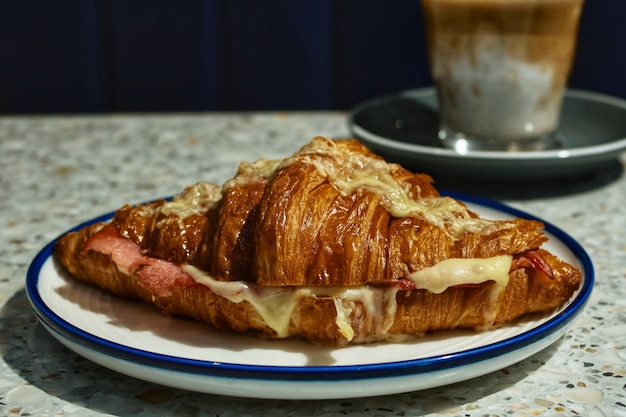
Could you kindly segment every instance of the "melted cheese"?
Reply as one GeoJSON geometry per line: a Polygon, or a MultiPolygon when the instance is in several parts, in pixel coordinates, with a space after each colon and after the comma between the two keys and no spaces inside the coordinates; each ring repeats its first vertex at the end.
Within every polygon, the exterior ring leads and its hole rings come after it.
{"type": "Polygon", "coordinates": [[[191,265],[184,265],[183,270],[187,273],[198,283],[206,286],[216,294],[225,298],[234,303],[247,301],[263,319],[266,325],[276,332],[278,337],[287,337],[289,333],[289,327],[294,310],[300,297],[311,296],[323,296],[332,298],[336,309],[336,318],[335,322],[341,334],[348,340],[352,340],[355,333],[351,325],[352,306],[359,302],[367,311],[364,317],[377,329],[377,333],[385,334],[394,322],[396,308],[396,296],[398,289],[392,287],[384,288],[370,287],[365,285],[356,287],[262,287],[240,281],[229,282],[216,280],[206,273],[191,265]]]}
{"type": "Polygon", "coordinates": [[[281,164],[282,160],[272,160],[264,158],[261,158],[254,162],[243,162],[239,164],[237,175],[245,174],[249,174],[265,178],[269,178],[273,176],[277,168],[281,164]]]}
{"type": "MultiPolygon", "coordinates": [[[[398,181],[392,175],[401,167],[396,164],[390,164],[383,160],[356,153],[350,153],[340,150],[334,141],[318,137],[291,157],[280,160],[259,159],[254,162],[241,162],[235,177],[225,182],[224,191],[236,184],[245,184],[252,181],[266,181],[274,176],[277,170],[287,167],[297,161],[302,161],[315,167],[320,174],[328,178],[329,182],[345,195],[351,194],[363,189],[377,193],[381,198],[381,204],[393,217],[420,217],[430,224],[443,229],[451,238],[455,239],[467,232],[482,234],[489,233],[495,222],[485,219],[472,217],[466,207],[461,203],[449,197],[434,196],[424,197],[412,195],[409,184],[398,181]]],[[[215,204],[222,198],[222,192],[216,185],[205,183],[198,183],[161,208],[162,212],[167,215],[174,214],[180,219],[206,211],[208,205],[215,204]]],[[[512,227],[514,226],[500,223],[498,227],[512,227]]]]}
{"type": "Polygon", "coordinates": [[[265,182],[274,175],[282,160],[272,160],[261,158],[253,162],[243,162],[239,164],[238,170],[235,176],[224,183],[223,190],[225,191],[236,185],[243,186],[253,182],[265,182]]]}
{"type": "Polygon", "coordinates": [[[220,187],[214,184],[207,182],[200,182],[188,187],[180,194],[164,204],[160,208],[161,212],[167,216],[175,214],[180,220],[195,214],[202,214],[221,200],[222,196],[220,187]]]}
{"type": "Polygon", "coordinates": [[[436,294],[440,294],[448,288],[454,286],[468,284],[478,284],[489,281],[494,281],[499,289],[503,288],[508,284],[509,276],[512,260],[512,256],[508,255],[502,255],[489,258],[469,258],[465,259],[457,258],[446,259],[429,268],[425,268],[409,274],[406,278],[414,282],[417,289],[425,289],[436,294]]]}
{"type": "MultiPolygon", "coordinates": [[[[393,324],[397,306],[396,301],[397,287],[374,287],[366,285],[351,287],[263,287],[241,281],[226,282],[216,280],[206,273],[191,265],[184,265],[182,269],[198,283],[206,286],[216,294],[225,298],[234,303],[248,302],[271,329],[275,331],[278,337],[287,337],[293,313],[300,297],[313,296],[332,297],[336,311],[335,323],[340,333],[349,341],[355,337],[355,331],[352,326],[353,308],[358,304],[367,311],[358,315],[367,321],[367,325],[373,326],[378,334],[385,334],[393,324]]],[[[413,281],[417,287],[439,294],[452,286],[467,284],[478,284],[483,282],[492,281],[497,282],[490,295],[491,301],[495,302],[501,290],[507,285],[512,257],[507,255],[481,259],[450,259],[442,261],[432,267],[409,274],[407,278],[413,281]]]]}
{"type": "Polygon", "coordinates": [[[276,332],[279,337],[287,337],[292,314],[298,299],[307,290],[289,288],[252,286],[242,281],[229,282],[216,280],[206,273],[190,265],[184,265],[183,270],[189,274],[197,283],[207,286],[216,294],[221,296],[234,303],[245,301],[251,304],[264,321],[266,325],[276,332]]]}
{"type": "Polygon", "coordinates": [[[309,287],[308,292],[313,293],[317,296],[323,296],[332,297],[335,306],[336,314],[335,324],[336,324],[340,333],[349,341],[353,340],[355,332],[352,326],[352,320],[351,316],[354,312],[353,309],[357,305],[366,310],[365,314],[355,313],[361,318],[365,320],[364,326],[375,328],[377,334],[386,334],[394,322],[397,306],[396,295],[399,290],[397,287],[374,287],[366,285],[352,287],[309,287]]]}
{"type": "MultiPolygon", "coordinates": [[[[396,180],[393,175],[400,166],[360,154],[341,152],[333,141],[317,138],[298,153],[284,160],[260,159],[254,162],[240,164],[236,177],[225,183],[223,188],[206,182],[195,184],[161,207],[162,214],[177,216],[179,222],[191,215],[204,213],[221,200],[223,190],[237,184],[244,184],[250,181],[266,181],[275,175],[276,171],[288,166],[297,160],[310,164],[345,196],[365,189],[380,196],[383,207],[394,217],[420,217],[434,226],[442,228],[454,239],[465,233],[489,233],[496,222],[472,217],[463,204],[449,197],[422,197],[411,192],[410,185],[396,180]]],[[[367,286],[351,287],[262,287],[242,282],[224,282],[216,280],[204,272],[187,264],[183,269],[197,282],[208,287],[215,293],[234,303],[248,302],[271,329],[280,337],[288,336],[292,316],[300,297],[309,296],[323,296],[332,297],[336,311],[336,324],[340,333],[348,340],[352,340],[355,336],[351,317],[359,312],[352,311],[358,303],[367,310],[363,315],[382,334],[392,326],[395,315],[397,287],[384,288],[367,286]]],[[[506,255],[484,259],[447,259],[433,266],[409,274],[406,278],[414,282],[417,287],[438,294],[453,286],[491,281],[495,282],[490,294],[491,302],[495,302],[501,290],[507,285],[512,257],[506,255]]]]}
{"type": "Polygon", "coordinates": [[[340,334],[349,341],[353,340],[355,332],[351,325],[350,315],[352,312],[352,307],[346,307],[341,299],[337,298],[332,298],[335,305],[336,312],[336,316],[335,323],[339,330],[340,334]]]}
{"type": "Polygon", "coordinates": [[[296,160],[301,160],[316,167],[319,173],[328,178],[330,183],[338,189],[343,195],[349,195],[363,188],[380,195],[383,207],[393,216],[401,218],[419,216],[430,224],[443,229],[453,238],[457,238],[462,234],[467,232],[478,233],[489,233],[489,227],[495,222],[485,219],[472,217],[466,207],[461,203],[449,197],[434,196],[424,197],[411,195],[408,184],[400,182],[393,177],[393,172],[401,168],[396,164],[390,164],[383,160],[356,153],[350,153],[342,152],[332,141],[319,139],[302,148],[301,152],[286,160],[278,167],[284,167],[296,160]]]}

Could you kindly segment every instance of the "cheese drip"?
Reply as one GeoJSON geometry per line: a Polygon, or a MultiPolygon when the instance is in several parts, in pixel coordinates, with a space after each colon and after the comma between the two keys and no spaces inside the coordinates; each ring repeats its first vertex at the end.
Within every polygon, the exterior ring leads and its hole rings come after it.
{"type": "Polygon", "coordinates": [[[266,325],[276,332],[279,337],[287,337],[292,314],[298,299],[305,290],[286,287],[263,287],[252,285],[242,281],[218,281],[205,272],[193,266],[187,264],[183,266],[183,271],[187,273],[198,283],[206,286],[217,295],[221,296],[234,303],[239,303],[246,300],[263,319],[266,325]]]}
{"type": "Polygon", "coordinates": [[[218,281],[205,272],[188,264],[183,266],[183,270],[187,273],[198,283],[206,286],[217,295],[221,296],[234,303],[247,301],[263,319],[266,325],[276,332],[278,337],[287,337],[289,333],[289,327],[293,313],[299,298],[308,296],[325,297],[332,297],[336,310],[336,324],[340,333],[348,340],[352,340],[355,334],[352,325],[352,308],[358,302],[366,312],[365,317],[367,321],[377,329],[377,333],[386,333],[393,323],[397,306],[396,301],[397,288],[382,288],[366,286],[350,287],[263,287],[241,281],[218,281]]]}
{"type": "Polygon", "coordinates": [[[332,298],[335,306],[336,314],[335,322],[341,334],[349,341],[353,340],[355,333],[353,327],[351,315],[356,314],[365,321],[363,325],[377,329],[376,334],[386,334],[394,321],[397,307],[396,296],[399,289],[394,287],[373,287],[366,285],[352,287],[307,287],[307,293],[319,296],[326,296],[332,298]],[[365,314],[360,314],[353,309],[358,305],[365,310],[365,314]]]}
{"type": "MultiPolygon", "coordinates": [[[[352,324],[353,308],[359,303],[365,311],[362,315],[368,323],[377,329],[378,334],[385,334],[393,324],[397,306],[396,301],[397,287],[374,287],[366,285],[351,287],[263,287],[241,281],[218,281],[205,272],[193,266],[187,264],[182,267],[198,284],[204,285],[216,294],[234,303],[248,302],[271,329],[275,331],[278,337],[287,337],[293,313],[300,297],[313,296],[332,297],[336,311],[335,323],[340,333],[349,341],[356,336],[352,324]]],[[[438,294],[453,286],[468,284],[477,284],[489,281],[496,282],[490,294],[492,303],[496,301],[500,292],[508,283],[512,258],[509,254],[490,258],[472,259],[453,258],[442,261],[433,266],[409,274],[406,278],[412,280],[417,287],[438,294]]]]}
{"type": "Polygon", "coordinates": [[[414,282],[417,289],[425,289],[436,294],[440,294],[448,288],[454,286],[468,284],[478,284],[489,281],[494,281],[497,288],[504,288],[508,283],[512,259],[512,255],[502,255],[489,258],[452,258],[441,261],[431,267],[422,269],[409,274],[406,278],[414,282]]]}

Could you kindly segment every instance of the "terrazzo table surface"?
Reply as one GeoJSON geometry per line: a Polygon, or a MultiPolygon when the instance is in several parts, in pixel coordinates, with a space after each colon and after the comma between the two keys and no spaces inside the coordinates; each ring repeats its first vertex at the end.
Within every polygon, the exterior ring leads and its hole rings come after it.
{"type": "Polygon", "coordinates": [[[220,183],[233,174],[238,161],[288,156],[317,134],[337,138],[348,136],[345,113],[333,112],[293,113],[17,117],[0,117],[0,349],[0,416],[81,416],[96,415],[161,416],[309,415],[416,416],[441,414],[463,416],[534,416],[539,415],[626,416],[626,178],[619,164],[589,178],[535,184],[512,194],[509,186],[482,187],[489,195],[541,217],[571,234],[589,253],[596,268],[596,285],[589,303],[567,334],[553,345],[520,363],[466,382],[417,392],[370,398],[323,401],[295,401],[246,399],[197,393],[162,386],[127,377],[83,359],[56,341],[38,322],[25,294],[25,278],[30,261],[44,245],[72,226],[123,205],[178,193],[187,185],[203,179],[220,183]]]}

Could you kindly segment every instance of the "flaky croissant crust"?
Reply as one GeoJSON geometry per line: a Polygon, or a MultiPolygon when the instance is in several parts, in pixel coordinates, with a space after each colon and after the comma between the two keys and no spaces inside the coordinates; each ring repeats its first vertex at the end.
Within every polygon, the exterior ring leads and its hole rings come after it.
{"type": "Polygon", "coordinates": [[[119,208],[109,225],[95,225],[61,238],[56,248],[57,257],[70,274],[125,297],[141,298],[168,313],[193,317],[225,330],[257,332],[267,337],[302,337],[318,343],[340,344],[384,340],[394,336],[458,327],[483,328],[509,321],[525,313],[553,309],[568,300],[581,282],[581,272],[539,248],[546,240],[539,221],[520,219],[492,222],[479,218],[461,203],[439,195],[428,175],[412,173],[395,164],[388,164],[355,140],[336,141],[318,137],[291,157],[280,161],[262,160],[241,164],[235,176],[221,187],[206,183],[193,184],[172,200],[119,208]],[[234,303],[200,285],[182,284],[187,278],[174,279],[162,293],[149,286],[141,275],[145,262],[126,270],[120,260],[105,250],[96,250],[90,242],[103,235],[105,229],[112,242],[127,241],[138,247],[138,259],[154,259],[174,265],[191,265],[220,281],[241,281],[257,287],[356,287],[395,288],[392,310],[380,299],[379,311],[369,312],[362,300],[339,300],[314,294],[301,297],[293,311],[287,333],[277,334],[248,302],[234,303]],[[452,287],[440,294],[404,286],[407,275],[451,258],[490,258],[504,253],[515,257],[507,287],[493,299],[493,282],[467,287],[452,287]],[[518,260],[531,251],[544,264],[543,268],[518,260]],[[346,312],[350,335],[338,323],[339,310],[346,312]]]}
{"type": "MultiPolygon", "coordinates": [[[[270,173],[259,167],[253,170],[247,165],[242,166],[234,179],[225,184],[222,196],[212,195],[217,200],[200,211],[181,220],[176,213],[163,214],[165,202],[157,202],[140,209],[128,206],[117,212],[113,221],[123,235],[140,244],[143,250],[155,257],[178,263],[186,262],[208,272],[218,279],[229,281],[242,280],[266,286],[296,286],[361,285],[369,282],[397,280],[416,270],[433,265],[446,258],[485,258],[505,253],[519,253],[538,248],[546,239],[540,222],[521,219],[487,223],[480,233],[465,233],[457,237],[450,235],[451,224],[435,225],[418,215],[400,217],[392,215],[383,202],[386,191],[367,184],[349,193],[342,192],[316,165],[321,162],[334,167],[350,167],[346,160],[357,155],[382,162],[375,168],[388,170],[389,176],[414,200],[440,199],[429,175],[412,173],[395,164],[387,164],[357,141],[333,141],[317,137],[309,146],[270,173]]],[[[197,186],[190,188],[177,199],[184,200],[187,193],[197,193],[197,186]]],[[[262,166],[276,166],[275,161],[266,161],[262,166]]],[[[468,211],[465,216],[478,217],[468,211]]],[[[377,173],[365,172],[370,176],[377,173]]]]}

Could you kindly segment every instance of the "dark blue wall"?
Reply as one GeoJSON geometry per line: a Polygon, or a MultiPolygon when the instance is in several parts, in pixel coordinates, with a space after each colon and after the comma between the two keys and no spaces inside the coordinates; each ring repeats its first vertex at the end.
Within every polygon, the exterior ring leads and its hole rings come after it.
{"type": "MultiPolygon", "coordinates": [[[[67,0],[63,1],[26,0],[0,3],[0,113],[209,110],[346,109],[372,96],[430,84],[419,0],[185,0],[67,0]]],[[[570,86],[603,92],[626,98],[626,0],[587,0],[583,13],[578,51],[570,86]]]]}

